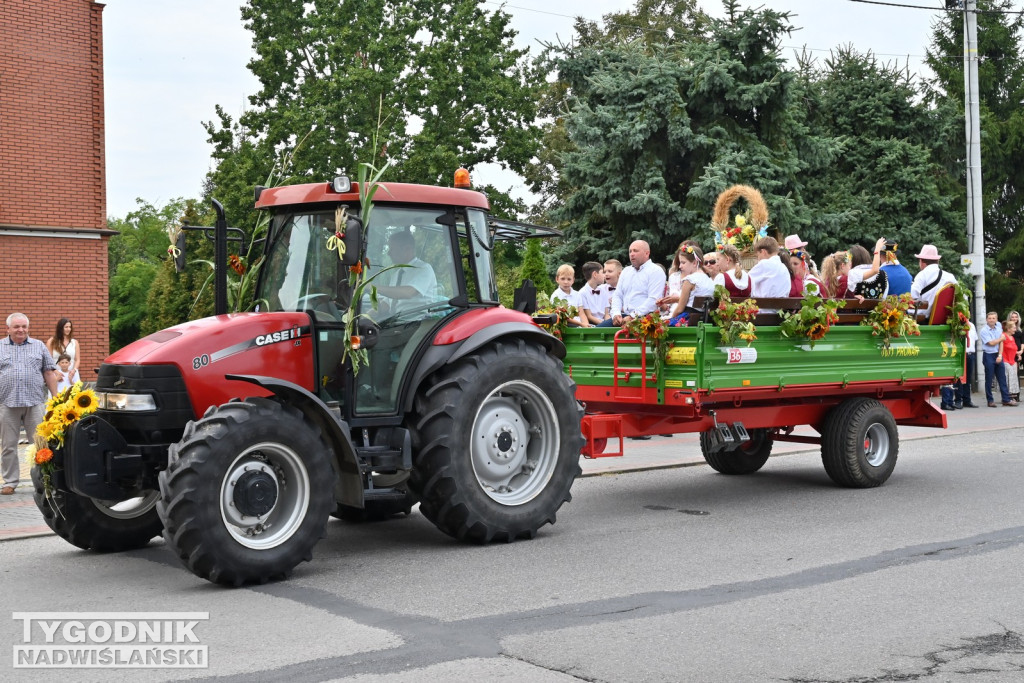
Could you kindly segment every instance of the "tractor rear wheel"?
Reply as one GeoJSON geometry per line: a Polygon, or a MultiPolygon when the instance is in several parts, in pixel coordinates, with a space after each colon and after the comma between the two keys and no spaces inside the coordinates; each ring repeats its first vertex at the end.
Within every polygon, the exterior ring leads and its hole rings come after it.
{"type": "Polygon", "coordinates": [[[429,378],[415,400],[414,431],[415,460],[409,487],[420,497],[420,512],[444,532],[456,538],[479,543],[530,538],[545,524],[554,523],[559,507],[571,499],[570,488],[580,471],[579,456],[584,442],[580,428],[583,409],[574,397],[574,384],[563,371],[562,364],[541,349],[522,340],[512,339],[495,342],[442,368],[429,378]]]}
{"type": "Polygon", "coordinates": [[[766,429],[750,429],[750,435],[751,439],[734,450],[713,452],[710,449],[710,432],[705,432],[700,434],[700,444],[702,453],[708,465],[719,473],[731,475],[742,475],[754,473],[761,469],[767,461],[772,450],[773,442],[766,429]]]}
{"type": "Polygon", "coordinates": [[[312,549],[324,534],[329,514],[335,507],[333,491],[334,475],[319,430],[295,408],[270,399],[252,398],[211,408],[201,420],[189,424],[181,441],[171,447],[170,465],[159,477],[161,496],[158,510],[165,527],[164,538],[188,569],[200,577],[216,583],[239,585],[287,577],[299,562],[312,560],[312,549]]]}
{"type": "Polygon", "coordinates": [[[829,477],[840,486],[855,488],[867,488],[880,486],[889,478],[896,464],[899,444],[897,425],[890,411],[877,400],[861,397],[847,400],[831,410],[826,419],[822,432],[822,462],[829,477]]]}
{"type": "Polygon", "coordinates": [[[68,491],[54,491],[51,497],[47,497],[38,467],[32,467],[31,474],[34,490],[34,500],[41,513],[46,524],[59,536],[79,548],[101,552],[116,552],[144,547],[153,538],[159,535],[163,526],[156,509],[159,493],[154,490],[146,491],[142,496],[123,501],[104,501],[87,497],[68,491]]]}

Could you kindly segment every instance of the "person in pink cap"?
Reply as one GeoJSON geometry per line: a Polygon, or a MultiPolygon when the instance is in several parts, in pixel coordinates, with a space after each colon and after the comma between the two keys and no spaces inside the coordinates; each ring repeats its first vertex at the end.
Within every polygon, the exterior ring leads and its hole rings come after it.
{"type": "Polygon", "coordinates": [[[919,271],[912,283],[910,293],[914,301],[919,302],[918,315],[928,315],[931,306],[936,294],[944,285],[956,283],[956,278],[950,273],[941,269],[939,265],[940,255],[935,245],[925,244],[915,257],[919,260],[919,271]]]}

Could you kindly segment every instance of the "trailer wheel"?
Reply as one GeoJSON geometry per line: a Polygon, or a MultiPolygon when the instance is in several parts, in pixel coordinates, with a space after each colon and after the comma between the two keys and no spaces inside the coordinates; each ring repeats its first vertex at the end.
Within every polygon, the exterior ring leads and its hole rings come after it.
{"type": "Polygon", "coordinates": [[[333,490],[334,475],[319,430],[297,409],[270,399],[252,398],[233,402],[209,410],[204,417],[187,428],[181,442],[171,447],[171,463],[159,477],[161,498],[157,509],[165,525],[164,539],[191,572],[212,582],[237,586],[287,577],[299,562],[312,560],[312,549],[324,535],[329,513],[334,509],[333,490]]]}
{"type": "Polygon", "coordinates": [[[414,431],[415,461],[409,487],[420,496],[420,512],[444,532],[456,538],[479,543],[532,538],[540,527],[554,522],[559,508],[571,499],[570,487],[581,470],[578,459],[584,442],[581,431],[582,406],[574,399],[574,385],[563,371],[561,364],[542,349],[517,338],[495,342],[437,371],[421,389],[415,400],[414,431]]]}
{"type": "Polygon", "coordinates": [[[156,491],[148,491],[142,496],[123,501],[104,501],[90,498],[68,491],[54,491],[52,500],[46,496],[38,466],[31,468],[31,477],[34,488],[33,497],[48,527],[59,536],[79,548],[101,552],[116,552],[144,547],[155,537],[161,533],[162,523],[157,513],[156,506],[160,494],[156,491]]]}
{"type": "Polygon", "coordinates": [[[742,475],[754,473],[761,469],[767,461],[772,450],[773,442],[766,429],[752,429],[750,432],[751,440],[732,451],[726,451],[710,452],[710,433],[706,432],[700,434],[701,451],[708,465],[720,473],[730,475],[742,475]]]}
{"type": "Polygon", "coordinates": [[[855,488],[867,488],[880,486],[889,478],[896,464],[898,453],[898,431],[894,418],[888,409],[877,400],[866,398],[855,398],[843,402],[832,410],[826,419],[822,434],[822,461],[828,475],[837,485],[855,488]]]}

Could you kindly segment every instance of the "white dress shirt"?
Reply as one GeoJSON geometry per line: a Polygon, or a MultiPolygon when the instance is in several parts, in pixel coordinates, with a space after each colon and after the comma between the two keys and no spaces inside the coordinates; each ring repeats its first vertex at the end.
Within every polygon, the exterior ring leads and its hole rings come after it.
{"type": "Polygon", "coordinates": [[[665,271],[649,259],[637,269],[632,266],[625,268],[621,274],[611,302],[611,316],[621,315],[633,318],[641,317],[658,309],[656,301],[664,295],[667,279],[665,271]]]}
{"type": "Polygon", "coordinates": [[[792,283],[789,271],[776,253],[769,258],[760,260],[750,269],[749,274],[752,280],[752,298],[771,298],[788,297],[791,290],[792,283]]]}
{"type": "Polygon", "coordinates": [[[919,314],[928,312],[938,291],[947,284],[955,283],[956,279],[951,273],[941,270],[938,264],[929,264],[914,277],[910,292],[914,301],[924,301],[928,307],[917,310],[919,314]],[[932,284],[938,277],[940,282],[922,294],[922,290],[932,284]]]}

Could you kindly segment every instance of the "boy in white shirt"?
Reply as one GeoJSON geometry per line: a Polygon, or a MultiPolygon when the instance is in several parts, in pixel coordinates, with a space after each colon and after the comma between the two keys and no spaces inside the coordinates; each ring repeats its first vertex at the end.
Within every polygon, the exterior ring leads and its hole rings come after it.
{"type": "Polygon", "coordinates": [[[597,325],[608,317],[610,305],[610,294],[604,285],[605,277],[602,265],[597,262],[591,261],[584,264],[582,270],[586,283],[579,293],[581,304],[581,311],[591,325],[597,325]]]}
{"type": "Polygon", "coordinates": [[[575,272],[573,267],[569,264],[562,264],[556,272],[556,283],[560,286],[550,294],[550,302],[554,305],[558,305],[560,300],[565,302],[569,305],[575,307],[579,313],[578,318],[574,318],[569,322],[576,322],[580,325],[586,327],[590,326],[582,312],[580,294],[571,288],[575,278],[575,272]]]}
{"type": "Polygon", "coordinates": [[[69,374],[71,359],[69,355],[63,353],[58,356],[57,363],[58,368],[56,375],[58,381],[57,388],[58,394],[62,392],[69,387],[73,386],[77,382],[81,380],[77,368],[73,374],[69,374]]]}

